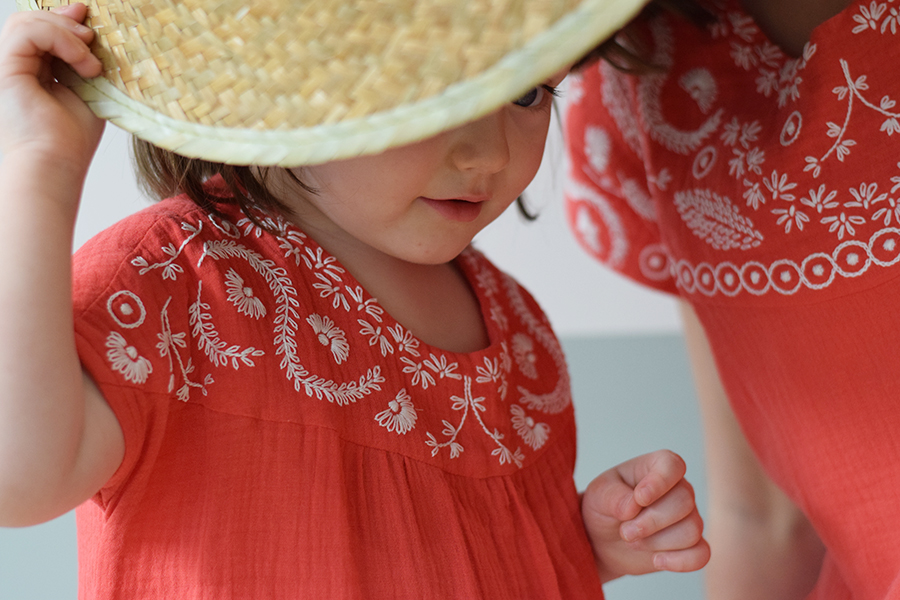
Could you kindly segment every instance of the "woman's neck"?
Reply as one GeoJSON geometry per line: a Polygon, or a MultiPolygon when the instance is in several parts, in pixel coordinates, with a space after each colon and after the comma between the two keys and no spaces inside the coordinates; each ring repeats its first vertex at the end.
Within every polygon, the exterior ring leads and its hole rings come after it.
{"type": "Polygon", "coordinates": [[[757,24],[772,42],[778,45],[786,54],[796,57],[801,55],[805,44],[809,41],[814,29],[849,6],[853,0],[742,0],[743,7],[754,19],[757,24]]]}

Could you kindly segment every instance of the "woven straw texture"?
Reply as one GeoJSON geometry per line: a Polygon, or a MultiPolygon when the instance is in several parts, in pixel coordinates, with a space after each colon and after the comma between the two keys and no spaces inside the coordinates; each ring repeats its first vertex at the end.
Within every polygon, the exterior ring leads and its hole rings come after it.
{"type": "MultiPolygon", "coordinates": [[[[188,156],[241,164],[297,166],[374,152],[420,139],[481,116],[512,99],[572,61],[623,24],[644,3],[639,0],[365,0],[353,2],[333,0],[184,0],[88,0],[88,23],[97,33],[93,48],[105,67],[102,77],[88,82],[70,72],[60,77],[87,101],[97,114],[154,143],[188,156]]],[[[46,9],[69,0],[18,0],[24,9],[46,9]]]]}

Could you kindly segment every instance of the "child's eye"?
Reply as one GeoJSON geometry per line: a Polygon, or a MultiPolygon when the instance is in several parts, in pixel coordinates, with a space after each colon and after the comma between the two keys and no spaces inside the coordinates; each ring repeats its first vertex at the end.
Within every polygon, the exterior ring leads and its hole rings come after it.
{"type": "Polygon", "coordinates": [[[517,99],[512,102],[515,105],[526,108],[532,108],[541,105],[548,94],[552,96],[556,96],[556,89],[548,85],[541,85],[533,88],[517,99]]]}

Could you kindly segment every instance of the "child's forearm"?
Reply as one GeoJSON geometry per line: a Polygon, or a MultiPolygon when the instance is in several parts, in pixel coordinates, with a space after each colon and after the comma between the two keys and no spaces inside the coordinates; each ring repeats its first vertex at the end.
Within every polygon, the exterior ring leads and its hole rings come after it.
{"type": "Polygon", "coordinates": [[[95,457],[96,419],[87,419],[85,385],[74,341],[71,277],[72,232],[84,175],[68,168],[56,169],[40,157],[6,156],[0,166],[0,187],[5,193],[0,202],[0,256],[0,335],[0,525],[26,525],[52,518],[77,505],[100,487],[112,471],[95,457]]]}

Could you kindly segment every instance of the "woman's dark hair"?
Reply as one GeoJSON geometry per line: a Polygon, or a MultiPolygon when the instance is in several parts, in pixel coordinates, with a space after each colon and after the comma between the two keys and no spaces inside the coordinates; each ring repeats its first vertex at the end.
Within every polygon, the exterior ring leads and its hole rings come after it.
{"type": "MultiPolygon", "coordinates": [[[[135,169],[140,186],[153,197],[160,199],[184,193],[198,206],[217,214],[217,204],[237,204],[246,216],[260,226],[260,221],[254,209],[290,217],[291,211],[273,190],[268,180],[271,169],[247,166],[238,166],[188,158],[133,137],[132,148],[135,169]],[[228,196],[212,195],[204,183],[214,176],[220,176],[230,192],[228,196]]],[[[699,0],[652,0],[637,19],[625,27],[616,35],[599,45],[577,62],[573,70],[577,70],[601,59],[608,61],[617,68],[630,72],[640,73],[658,70],[650,61],[645,49],[634,30],[634,23],[662,10],[678,14],[700,25],[711,23],[712,17],[699,0]]],[[[289,169],[287,174],[306,193],[315,194],[316,190],[300,181],[289,169]]],[[[530,221],[536,218],[526,207],[520,197],[517,201],[521,214],[530,221]]]]}

